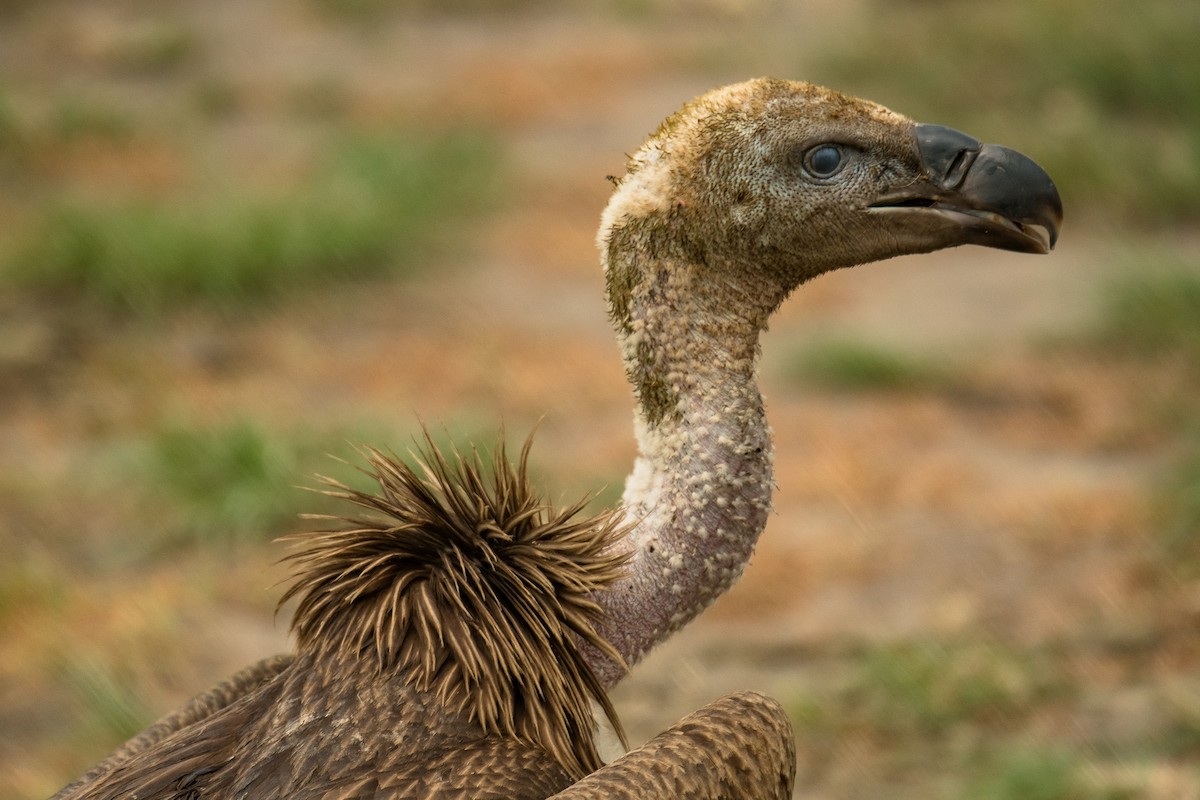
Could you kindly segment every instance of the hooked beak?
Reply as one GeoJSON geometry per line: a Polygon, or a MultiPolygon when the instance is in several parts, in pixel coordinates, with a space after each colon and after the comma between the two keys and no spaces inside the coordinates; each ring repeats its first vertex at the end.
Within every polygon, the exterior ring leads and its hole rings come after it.
{"type": "Polygon", "coordinates": [[[1062,202],[1050,177],[1039,165],[1019,152],[999,145],[983,144],[959,131],[939,125],[916,124],[915,139],[924,176],[921,181],[887,190],[870,208],[870,212],[897,217],[910,232],[942,247],[960,244],[974,244],[1027,253],[1047,253],[1055,246],[1062,220],[1062,202]]]}

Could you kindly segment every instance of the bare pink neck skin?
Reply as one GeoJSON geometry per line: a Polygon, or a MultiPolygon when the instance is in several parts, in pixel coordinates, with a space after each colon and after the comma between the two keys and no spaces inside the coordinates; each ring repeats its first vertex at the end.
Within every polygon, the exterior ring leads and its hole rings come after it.
{"type": "MultiPolygon", "coordinates": [[[[756,381],[759,336],[784,293],[767,278],[750,293],[725,284],[711,262],[700,267],[676,260],[640,264],[643,278],[631,294],[628,323],[616,325],[626,368],[639,397],[635,423],[639,454],[625,487],[623,506],[634,527],[624,543],[631,555],[626,577],[595,597],[607,614],[603,632],[631,667],[650,649],[696,616],[740,578],[769,515],[772,484],[772,443],[756,381]]],[[[627,669],[593,652],[592,665],[606,686],[613,686],[627,669]]]]}

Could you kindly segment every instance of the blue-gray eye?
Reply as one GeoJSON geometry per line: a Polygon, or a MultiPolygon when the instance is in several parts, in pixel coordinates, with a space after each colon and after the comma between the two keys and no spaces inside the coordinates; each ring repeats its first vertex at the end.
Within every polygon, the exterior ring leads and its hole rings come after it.
{"type": "Polygon", "coordinates": [[[804,161],[806,169],[816,178],[829,178],[836,174],[842,167],[844,163],[842,148],[833,144],[821,144],[809,150],[804,161]]]}

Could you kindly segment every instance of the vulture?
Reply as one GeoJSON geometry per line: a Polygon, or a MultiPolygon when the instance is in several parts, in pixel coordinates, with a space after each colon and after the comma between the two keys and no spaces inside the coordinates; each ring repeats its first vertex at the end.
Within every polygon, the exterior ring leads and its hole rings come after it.
{"type": "Polygon", "coordinates": [[[154,724],[55,796],[63,798],[561,798],[790,798],[796,765],[791,728],[778,702],[752,692],[732,695],[695,712],[640,748],[604,765],[595,745],[598,713],[620,727],[606,694],[650,649],[696,616],[740,577],[767,519],[772,492],[772,442],[756,380],[760,336],[772,314],[798,285],[834,269],[970,243],[1029,254],[1050,252],[1061,226],[1062,203],[1048,174],[1026,156],[944,126],[918,123],[878,105],[811,84],[763,78],[709,91],[667,118],[631,158],[602,216],[598,237],[608,308],[635,401],[637,455],[619,506],[594,516],[548,505],[526,480],[528,442],[514,465],[499,445],[489,463],[477,454],[439,453],[427,440],[414,467],[372,449],[365,454],[377,487],[368,493],[333,484],[328,489],[356,510],[321,531],[295,535],[292,552],[295,652],[253,665],[154,724]]]}

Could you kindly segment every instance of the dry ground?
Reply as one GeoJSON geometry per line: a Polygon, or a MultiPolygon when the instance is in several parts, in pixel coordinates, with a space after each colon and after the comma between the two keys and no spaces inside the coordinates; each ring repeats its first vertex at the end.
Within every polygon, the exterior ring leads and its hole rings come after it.
{"type": "MultiPolygon", "coordinates": [[[[35,105],[67,81],[153,116],[200,70],[230,83],[248,111],[216,127],[207,147],[265,180],[288,170],[293,147],[281,106],[314,87],[337,86],[340,113],[364,121],[399,118],[422,127],[485,122],[499,139],[505,164],[503,203],[460,231],[467,247],[433,259],[419,275],[296,294],[236,318],[189,308],[145,324],[21,297],[0,299],[0,544],[10,568],[0,615],[0,795],[43,797],[103,755],[120,737],[94,719],[106,696],[130,697],[142,723],[247,662],[286,648],[286,619],[272,620],[281,548],[266,541],[147,553],[129,538],[153,525],[153,514],[133,503],[120,449],[166,419],[213,424],[245,418],[290,431],[374,422],[396,432],[398,448],[420,420],[481,433],[501,424],[518,437],[541,419],[534,461],[556,498],[618,485],[632,457],[631,402],[606,321],[593,238],[611,175],[663,115],[706,87],[764,72],[804,77],[804,52],[866,22],[857,4],[819,3],[779,27],[729,2],[651,17],[528,4],[507,15],[438,14],[331,21],[311,4],[174,3],[165,17],[200,42],[200,66],[171,81],[109,81],[103,67],[150,11],[139,3],[52,3],[37,12],[13,11],[0,24],[0,74],[22,102],[35,105]]],[[[1108,254],[1126,235],[1104,224],[1072,225],[1070,207],[1060,249],[1044,259],[967,248],[823,277],[790,300],[764,342],[764,392],[777,438],[777,509],[744,580],[701,619],[654,654],[617,690],[616,703],[636,741],[727,690],[759,687],[784,699],[801,727],[799,797],[966,797],[990,753],[1064,751],[1093,794],[1004,794],[987,787],[974,796],[1199,798],[1200,585],[1176,576],[1150,553],[1146,487],[1171,457],[1173,442],[1138,420],[1143,403],[1169,376],[1044,345],[1087,324],[1108,254]],[[937,390],[845,392],[795,378],[791,366],[804,342],[831,335],[887,344],[949,366],[955,379],[937,390]],[[996,694],[994,713],[951,703],[928,719],[912,708],[937,699],[875,698],[918,717],[916,735],[855,704],[875,668],[911,647],[944,655],[947,672],[964,669],[996,694]],[[1173,749],[1162,742],[1174,730],[1198,737],[1173,749]]],[[[96,185],[173,186],[193,169],[168,147],[78,148],[52,166],[96,185]]],[[[1189,254],[1196,237],[1183,230],[1164,245],[1189,254]]],[[[20,202],[5,197],[9,219],[21,219],[20,202]]]]}

